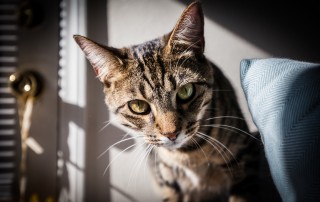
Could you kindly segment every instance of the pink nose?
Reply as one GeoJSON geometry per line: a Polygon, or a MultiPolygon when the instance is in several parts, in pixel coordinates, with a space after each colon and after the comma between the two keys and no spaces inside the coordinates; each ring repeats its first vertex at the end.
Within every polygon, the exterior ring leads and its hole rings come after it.
{"type": "Polygon", "coordinates": [[[169,140],[174,141],[176,140],[178,136],[178,132],[172,132],[174,133],[170,133],[162,134],[169,139],[169,140]]]}

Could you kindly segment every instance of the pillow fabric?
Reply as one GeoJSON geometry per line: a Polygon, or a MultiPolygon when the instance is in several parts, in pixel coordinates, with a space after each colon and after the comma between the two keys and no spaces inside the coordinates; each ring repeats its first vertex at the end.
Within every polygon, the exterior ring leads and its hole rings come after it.
{"type": "Polygon", "coordinates": [[[317,64],[280,58],[269,58],[267,59],[254,59],[241,61],[241,82],[253,120],[257,127],[262,137],[267,158],[273,179],[283,201],[296,202],[320,201],[320,64],[317,64]]]}

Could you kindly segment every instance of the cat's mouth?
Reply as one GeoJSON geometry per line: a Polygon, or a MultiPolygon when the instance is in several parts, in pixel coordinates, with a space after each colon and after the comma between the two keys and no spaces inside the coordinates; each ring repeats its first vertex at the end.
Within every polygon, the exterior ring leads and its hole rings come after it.
{"type": "Polygon", "coordinates": [[[196,144],[197,140],[196,136],[200,128],[200,124],[197,120],[193,122],[188,122],[191,123],[187,126],[189,127],[181,128],[180,128],[179,132],[174,133],[160,134],[146,134],[144,135],[144,139],[146,143],[154,146],[161,147],[171,150],[182,149],[180,148],[188,147],[191,145],[196,144]]]}
{"type": "Polygon", "coordinates": [[[169,139],[164,140],[165,143],[162,146],[166,148],[171,150],[180,149],[189,145],[190,144],[194,144],[194,143],[196,140],[194,138],[198,131],[200,127],[198,122],[193,122],[190,126],[180,132],[176,139],[173,141],[169,139]]]}
{"type": "Polygon", "coordinates": [[[185,141],[181,141],[175,140],[176,141],[172,141],[165,144],[162,146],[164,147],[168,149],[174,150],[172,149],[178,149],[182,147],[185,143],[185,141]]]}
{"type": "Polygon", "coordinates": [[[171,139],[167,137],[164,136],[157,139],[157,141],[154,141],[146,140],[148,143],[159,147],[163,147],[169,149],[169,150],[173,150],[181,148],[191,140],[193,135],[191,134],[185,134],[184,132],[180,132],[175,139],[171,139]]]}

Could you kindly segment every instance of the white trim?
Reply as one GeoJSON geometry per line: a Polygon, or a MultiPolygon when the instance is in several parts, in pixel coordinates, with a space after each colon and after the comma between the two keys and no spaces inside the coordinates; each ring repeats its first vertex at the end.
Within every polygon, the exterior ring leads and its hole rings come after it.
{"type": "Polygon", "coordinates": [[[61,98],[60,107],[60,115],[59,119],[60,123],[60,140],[58,152],[58,173],[59,177],[64,178],[61,182],[67,181],[69,183],[59,185],[60,190],[59,197],[59,201],[63,201],[80,202],[84,201],[85,163],[85,152],[86,154],[85,140],[86,134],[84,110],[86,106],[86,61],[82,53],[73,39],[74,34],[86,35],[86,0],[63,0],[61,3],[61,19],[60,24],[61,30],[60,34],[61,38],[60,43],[60,58],[59,83],[60,87],[59,96],[61,98]],[[68,173],[62,173],[65,169],[68,173]]]}

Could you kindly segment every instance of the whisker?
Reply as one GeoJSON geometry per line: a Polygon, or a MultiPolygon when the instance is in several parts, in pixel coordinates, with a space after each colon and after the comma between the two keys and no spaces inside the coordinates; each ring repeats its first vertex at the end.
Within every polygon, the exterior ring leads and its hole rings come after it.
{"type": "Polygon", "coordinates": [[[202,135],[203,135],[203,136],[208,138],[215,142],[225,149],[227,152],[228,150],[228,152],[234,160],[238,163],[237,160],[231,151],[221,142],[215,138],[200,132],[197,132],[202,135]]]}
{"type": "Polygon", "coordinates": [[[106,125],[102,127],[99,131],[99,133],[100,133],[112,123],[112,121],[116,120],[116,118],[112,119],[111,119],[104,122],[105,125],[106,123],[106,125]]]}
{"type": "Polygon", "coordinates": [[[108,169],[114,161],[118,158],[119,158],[120,155],[124,153],[124,152],[137,145],[139,143],[136,143],[132,145],[123,150],[114,157],[107,166],[105,170],[104,169],[103,177],[105,175],[108,169]]]}
{"type": "Polygon", "coordinates": [[[234,91],[232,90],[222,90],[218,89],[216,90],[211,90],[214,92],[218,92],[223,91],[221,92],[227,91],[225,92],[234,91]]]}
{"type": "Polygon", "coordinates": [[[149,150],[151,147],[151,146],[149,143],[147,147],[145,150],[144,154],[140,160],[138,166],[139,164],[138,168],[138,170],[141,166],[144,160],[147,155],[149,150]]]}
{"type": "Polygon", "coordinates": [[[196,140],[192,137],[191,140],[193,140],[191,141],[195,143],[197,147],[201,149],[202,153],[203,153],[205,158],[206,158],[207,162],[209,163],[208,157],[207,156],[202,148],[196,140]]]}
{"type": "MultiPolygon", "coordinates": [[[[234,130],[239,131],[243,133],[244,134],[245,134],[258,141],[260,141],[259,139],[247,132],[235,127],[227,125],[219,124],[212,124],[208,125],[202,125],[200,126],[213,127],[217,127],[229,130],[230,131],[234,132],[236,131],[232,131],[234,130]],[[234,129],[232,130],[230,129],[234,129]]],[[[237,133],[240,134],[242,133],[237,133]]]]}
{"type": "Polygon", "coordinates": [[[150,148],[148,152],[147,150],[147,155],[145,159],[144,169],[144,173],[146,173],[147,162],[150,155],[150,154],[155,146],[153,145],[152,144],[150,148]]]}
{"type": "MultiPolygon", "coordinates": [[[[180,67],[184,64],[187,59],[189,59],[189,57],[186,57],[183,61],[179,66],[180,67]]],[[[182,57],[179,57],[179,59],[176,65],[176,68],[178,66],[179,62],[182,57]]],[[[186,52],[186,51],[185,50],[185,52],[186,52]]]]}
{"type": "Polygon", "coordinates": [[[216,142],[212,141],[212,139],[208,139],[204,138],[207,137],[207,138],[211,136],[208,136],[202,133],[198,132],[197,131],[197,135],[198,137],[202,136],[200,137],[205,140],[209,143],[220,153],[222,157],[224,157],[225,162],[228,163],[226,162],[231,160],[228,158],[227,157],[227,156],[222,155],[222,151],[225,155],[226,154],[222,147],[218,144],[218,146],[216,142]],[[214,145],[214,146],[212,145],[213,143],[214,145]]]}
{"type": "MultiPolygon", "coordinates": [[[[144,160],[146,160],[149,154],[149,153],[152,149],[152,147],[153,145],[148,144],[147,148],[146,148],[141,152],[139,156],[139,160],[137,162],[134,173],[137,175],[139,175],[137,174],[141,172],[136,172],[136,169],[140,170],[141,166],[142,166],[144,161],[147,162],[144,160]]],[[[145,166],[144,168],[144,174],[145,172],[145,166]]],[[[130,181],[132,180],[131,178],[130,181]]],[[[133,186],[136,187],[138,186],[133,186]]]]}
{"type": "Polygon", "coordinates": [[[204,110],[208,111],[217,110],[221,110],[218,108],[207,108],[204,110]]]}
{"type": "Polygon", "coordinates": [[[138,172],[136,172],[139,160],[144,153],[145,151],[145,147],[144,147],[146,144],[143,140],[142,144],[139,145],[136,149],[135,155],[134,159],[137,159],[132,167],[129,178],[127,184],[128,188],[132,181],[133,175],[134,174],[138,172]]]}
{"type": "MultiPolygon", "coordinates": [[[[146,157],[149,150],[151,146],[149,143],[146,148],[141,152],[143,153],[139,155],[139,160],[137,162],[137,166],[134,168],[137,169],[139,171],[142,165],[144,160],[146,157]]],[[[136,174],[137,177],[139,175],[137,174],[141,172],[136,172],[137,171],[133,172],[136,174]]]]}
{"type": "MultiPolygon", "coordinates": [[[[200,39],[195,42],[189,45],[180,55],[181,55],[178,60],[176,66],[177,69],[179,62],[182,57],[182,55],[183,57],[185,53],[186,54],[194,45],[200,41],[200,39]]],[[[191,57],[186,57],[184,60],[179,66],[180,67],[183,65],[186,60],[190,58],[191,57]]]]}
{"type": "Polygon", "coordinates": [[[98,159],[102,157],[104,155],[113,147],[114,147],[114,146],[126,141],[139,138],[143,137],[143,135],[139,135],[139,136],[132,137],[121,140],[115,143],[108,147],[105,151],[100,154],[97,158],[98,159]]]}
{"type": "Polygon", "coordinates": [[[212,142],[202,136],[202,134],[197,133],[196,136],[208,142],[214,149],[218,151],[220,155],[226,164],[230,173],[231,173],[231,170],[228,163],[229,162],[229,158],[228,161],[224,155],[223,155],[222,151],[223,151],[220,147],[215,144],[214,143],[216,142],[212,142]]]}
{"type": "MultiPolygon", "coordinates": [[[[180,59],[181,61],[182,56],[181,54],[175,66],[175,69],[177,69],[180,59]]],[[[181,66],[180,64],[179,67],[181,66]]]]}
{"type": "Polygon", "coordinates": [[[154,163],[157,164],[157,152],[154,152],[154,163]]]}
{"type": "Polygon", "coordinates": [[[121,140],[125,139],[129,134],[130,136],[130,132],[127,132],[121,139],[121,140]]]}
{"type": "Polygon", "coordinates": [[[224,118],[232,118],[242,120],[246,121],[245,120],[245,119],[240,117],[232,116],[217,116],[219,117],[214,117],[206,119],[206,121],[209,120],[217,119],[224,118]]]}

